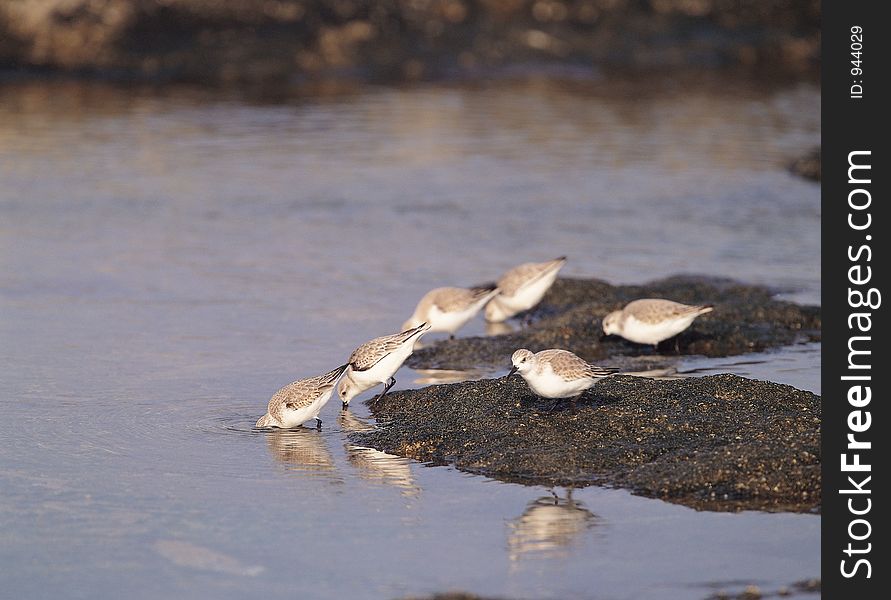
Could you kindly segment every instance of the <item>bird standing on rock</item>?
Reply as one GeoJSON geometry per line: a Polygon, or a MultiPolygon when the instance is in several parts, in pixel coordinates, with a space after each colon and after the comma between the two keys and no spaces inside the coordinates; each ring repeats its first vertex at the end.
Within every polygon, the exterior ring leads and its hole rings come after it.
{"type": "Polygon", "coordinates": [[[362,345],[351,354],[347,366],[345,375],[336,389],[342,401],[342,408],[346,409],[353,397],[381,383],[386,386],[377,398],[382,398],[396,382],[393,376],[412,353],[417,340],[430,329],[430,324],[425,322],[411,329],[398,333],[376,338],[362,345]]]}
{"type": "Polygon", "coordinates": [[[512,354],[513,367],[508,376],[518,371],[533,392],[542,397],[551,399],[572,398],[573,402],[585,391],[601,379],[617,372],[614,368],[602,367],[591,364],[569,351],[560,349],[549,349],[534,353],[527,349],[519,349],[512,354]]]}
{"type": "Polygon", "coordinates": [[[602,326],[605,335],[615,334],[635,343],[657,345],[661,342],[674,336],[688,328],[698,316],[711,312],[714,307],[706,305],[688,305],[664,299],[639,299],[629,303],[623,309],[611,312],[603,319],[602,326]]]}
{"type": "Polygon", "coordinates": [[[509,270],[498,280],[497,285],[499,292],[486,306],[485,315],[486,321],[493,323],[502,322],[521,312],[528,310],[537,305],[554,282],[559,271],[568,259],[564,256],[550,261],[538,263],[525,263],[509,270]]]}
{"type": "Polygon", "coordinates": [[[432,290],[423,296],[416,307],[411,318],[402,325],[403,330],[415,327],[422,322],[430,323],[430,333],[443,332],[448,333],[452,339],[456,331],[469,322],[490,299],[498,293],[499,289],[491,287],[463,288],[451,287],[443,287],[432,290]]]}

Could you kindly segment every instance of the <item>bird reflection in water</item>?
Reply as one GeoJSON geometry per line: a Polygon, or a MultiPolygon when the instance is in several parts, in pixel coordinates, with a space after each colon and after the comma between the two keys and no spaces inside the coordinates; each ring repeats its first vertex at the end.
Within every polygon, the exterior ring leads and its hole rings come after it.
{"type": "Polygon", "coordinates": [[[431,385],[453,383],[482,379],[484,372],[480,370],[457,370],[435,369],[414,369],[417,376],[413,383],[424,385],[431,385]]]}
{"type": "Polygon", "coordinates": [[[572,547],[586,530],[599,522],[598,517],[572,498],[572,490],[568,488],[565,499],[560,497],[552,491],[550,495],[541,497],[529,503],[524,513],[509,523],[508,544],[509,556],[512,562],[524,558],[551,558],[567,556],[572,547]]]}
{"type": "Polygon", "coordinates": [[[485,332],[487,336],[495,336],[510,333],[516,331],[516,327],[507,321],[495,323],[491,322],[486,322],[485,327],[485,332]]]}
{"type": "MultiPolygon", "coordinates": [[[[409,459],[389,454],[370,448],[351,444],[347,442],[345,448],[348,461],[357,471],[359,477],[365,480],[398,488],[402,496],[410,498],[417,497],[420,493],[420,488],[415,484],[410,465],[409,459]]],[[[348,410],[343,410],[338,417],[338,422],[343,432],[366,432],[375,429],[372,424],[354,414],[348,410]]]]}
{"type": "Polygon", "coordinates": [[[680,371],[679,368],[681,362],[678,357],[668,357],[657,355],[645,356],[641,355],[635,357],[633,361],[613,365],[620,369],[621,374],[630,376],[660,380],[672,380],[688,378],[696,370],[690,371],[680,371]]]}
{"type": "Polygon", "coordinates": [[[302,428],[292,429],[275,429],[267,434],[267,442],[270,453],[275,459],[292,470],[312,475],[326,476],[330,477],[336,475],[336,468],[334,460],[329,450],[323,433],[314,429],[302,428]]]}

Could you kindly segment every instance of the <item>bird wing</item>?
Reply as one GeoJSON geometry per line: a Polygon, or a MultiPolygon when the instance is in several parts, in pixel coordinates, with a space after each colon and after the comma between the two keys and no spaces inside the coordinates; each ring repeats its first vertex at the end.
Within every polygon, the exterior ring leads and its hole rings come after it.
{"type": "Polygon", "coordinates": [[[540,263],[525,263],[511,269],[505,273],[497,283],[499,289],[504,296],[513,296],[521,289],[537,280],[545,275],[555,268],[559,268],[565,261],[567,257],[561,257],[554,260],[540,263]]]}
{"type": "Polygon", "coordinates": [[[451,287],[447,288],[440,288],[437,293],[432,299],[434,305],[438,307],[442,312],[458,312],[466,310],[487,296],[492,295],[495,289],[493,285],[492,287],[460,288],[451,287]]]}
{"type": "Polygon", "coordinates": [[[619,372],[619,369],[611,367],[605,367],[592,364],[589,363],[587,371],[588,375],[595,378],[602,378],[619,372]]]}
{"type": "Polygon", "coordinates": [[[321,395],[333,387],[348,365],[344,364],[333,370],[321,375],[295,381],[280,389],[272,398],[269,403],[269,413],[281,421],[281,413],[283,408],[298,409],[309,405],[321,395]]]}
{"type": "Polygon", "coordinates": [[[537,357],[550,363],[554,372],[560,376],[566,381],[571,381],[587,377],[596,378],[601,378],[617,372],[617,369],[606,367],[602,367],[591,364],[571,352],[560,349],[553,349],[543,351],[538,353],[537,357]]]}
{"type": "Polygon", "coordinates": [[[644,323],[658,323],[667,320],[689,316],[693,314],[703,314],[711,311],[712,307],[704,305],[688,305],[664,299],[640,299],[630,303],[622,310],[627,314],[644,323]]]}
{"type": "Polygon", "coordinates": [[[378,337],[363,344],[351,354],[348,363],[351,368],[357,371],[364,371],[371,368],[384,357],[395,350],[415,336],[429,329],[427,322],[416,327],[399,333],[378,337]]]}

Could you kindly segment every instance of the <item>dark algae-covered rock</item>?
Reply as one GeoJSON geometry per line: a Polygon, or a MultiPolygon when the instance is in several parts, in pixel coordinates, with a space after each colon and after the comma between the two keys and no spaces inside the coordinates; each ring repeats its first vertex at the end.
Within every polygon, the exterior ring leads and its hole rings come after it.
{"type": "Polygon", "coordinates": [[[800,157],[790,163],[789,168],[792,173],[819,183],[821,179],[822,168],[821,159],[821,148],[817,147],[800,157]]]}
{"type": "Polygon", "coordinates": [[[688,276],[675,276],[647,284],[614,286],[598,279],[558,279],[537,308],[530,314],[531,324],[516,331],[499,335],[444,340],[425,348],[418,348],[406,363],[414,369],[473,369],[481,366],[508,367],[511,354],[518,348],[527,348],[535,352],[547,348],[561,348],[572,351],[586,360],[604,362],[628,369],[645,364],[652,368],[654,355],[684,354],[717,357],[758,351],[802,341],[820,341],[821,318],[820,307],[804,306],[775,299],[773,291],[761,286],[746,285],[729,280],[688,276]],[[664,353],[655,352],[652,347],[633,343],[616,336],[603,336],[601,321],[605,315],[635,299],[651,297],[668,299],[688,304],[714,304],[714,311],[698,318],[691,327],[677,336],[677,352],[673,339],[663,342],[664,353]]]}
{"type": "Polygon", "coordinates": [[[802,597],[806,594],[820,594],[822,587],[821,579],[815,578],[796,582],[789,586],[782,586],[777,589],[763,589],[758,585],[753,583],[743,586],[735,586],[742,588],[738,591],[720,591],[710,595],[704,600],[765,600],[769,598],[802,597]]]}
{"type": "Polygon", "coordinates": [[[784,385],[727,375],[664,381],[620,375],[601,380],[574,405],[564,400],[551,412],[552,401],[537,398],[519,377],[472,381],[393,393],[369,405],[381,427],[355,436],[360,444],[433,464],[452,464],[461,470],[518,483],[580,487],[594,484],[627,488],[635,493],[701,509],[731,511],[747,509],[806,512],[820,509],[820,440],[821,404],[819,396],[784,385]]]}

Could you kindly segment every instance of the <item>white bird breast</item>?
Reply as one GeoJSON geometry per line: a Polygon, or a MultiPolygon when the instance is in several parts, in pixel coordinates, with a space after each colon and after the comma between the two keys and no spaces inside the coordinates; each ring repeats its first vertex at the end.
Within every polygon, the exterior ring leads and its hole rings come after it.
{"type": "Polygon", "coordinates": [[[534,372],[525,373],[521,373],[524,378],[533,392],[542,397],[549,398],[566,398],[575,396],[587,389],[594,383],[594,379],[588,378],[584,378],[572,381],[567,381],[554,373],[552,369],[548,366],[539,373],[534,372]]]}
{"type": "Polygon", "coordinates": [[[289,428],[298,426],[317,417],[320,411],[330,398],[333,392],[333,387],[310,404],[295,410],[286,408],[282,412],[283,427],[289,428]]]}
{"type": "Polygon", "coordinates": [[[395,374],[407,358],[412,353],[414,343],[417,337],[413,337],[410,341],[406,342],[376,363],[373,367],[364,371],[355,371],[350,369],[347,376],[363,391],[381,383],[385,383],[389,378],[395,374]]]}
{"type": "Polygon", "coordinates": [[[458,312],[444,312],[434,305],[428,312],[428,320],[431,325],[429,332],[440,332],[453,333],[469,321],[478,312],[479,308],[476,304],[466,310],[458,312]]]}
{"type": "Polygon", "coordinates": [[[642,322],[630,315],[626,320],[621,335],[631,341],[644,344],[656,344],[677,334],[688,328],[697,316],[693,315],[670,320],[666,320],[659,323],[653,324],[642,322]]]}
{"type": "Polygon", "coordinates": [[[552,271],[522,288],[513,296],[499,296],[498,298],[501,303],[514,311],[519,312],[531,308],[539,302],[555,280],[559,269],[555,268],[552,271]]]}

